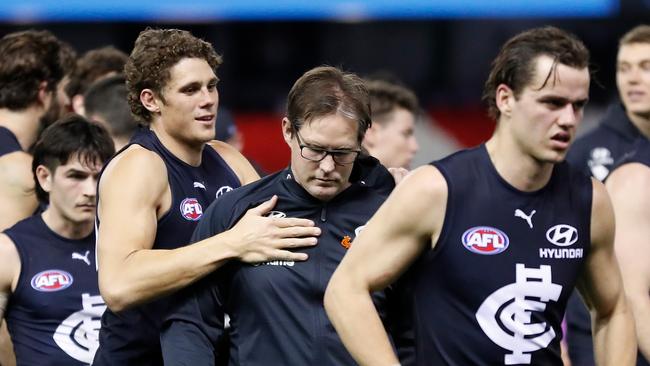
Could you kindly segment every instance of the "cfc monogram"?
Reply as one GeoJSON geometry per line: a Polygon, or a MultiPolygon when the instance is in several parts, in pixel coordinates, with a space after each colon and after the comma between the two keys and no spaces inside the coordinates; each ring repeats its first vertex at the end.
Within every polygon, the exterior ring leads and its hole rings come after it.
{"type": "Polygon", "coordinates": [[[497,290],[485,299],[479,308],[475,316],[483,332],[497,345],[512,352],[504,355],[504,364],[508,365],[517,364],[531,364],[531,353],[545,347],[555,338],[555,330],[544,322],[532,323],[532,312],[545,312],[547,302],[552,301],[558,302],[563,286],[552,283],[552,276],[551,267],[547,265],[542,265],[538,268],[528,268],[523,264],[516,264],[516,282],[505,286],[497,290]]]}

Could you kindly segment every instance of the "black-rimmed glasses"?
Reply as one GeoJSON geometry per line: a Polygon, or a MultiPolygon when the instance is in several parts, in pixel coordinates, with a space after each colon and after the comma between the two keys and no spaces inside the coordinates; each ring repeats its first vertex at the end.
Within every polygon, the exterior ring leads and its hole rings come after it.
{"type": "Polygon", "coordinates": [[[327,149],[319,147],[309,146],[303,143],[302,139],[297,131],[296,133],[298,144],[301,150],[301,156],[306,159],[315,162],[320,162],[328,155],[332,156],[335,163],[341,165],[346,165],[354,163],[354,162],[362,150],[333,149],[327,149]]]}

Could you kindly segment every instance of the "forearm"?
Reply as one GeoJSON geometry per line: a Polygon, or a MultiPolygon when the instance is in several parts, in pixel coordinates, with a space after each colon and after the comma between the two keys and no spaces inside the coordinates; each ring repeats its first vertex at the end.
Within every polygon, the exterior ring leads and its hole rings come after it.
{"type": "Polygon", "coordinates": [[[635,321],[638,345],[639,349],[646,359],[650,359],[650,298],[647,293],[641,293],[636,299],[632,298],[630,300],[635,321]]]}
{"type": "Polygon", "coordinates": [[[399,365],[399,362],[393,350],[381,320],[371,299],[369,292],[361,287],[353,287],[344,280],[340,281],[334,276],[325,294],[325,306],[328,315],[344,344],[353,357],[360,365],[387,366],[399,365]]]}
{"type": "Polygon", "coordinates": [[[593,330],[594,346],[594,350],[596,362],[598,366],[609,365],[615,366],[624,365],[634,365],[636,361],[637,347],[633,316],[625,300],[621,300],[614,311],[609,316],[603,317],[597,317],[592,326],[593,330]]]}
{"type": "Polygon", "coordinates": [[[134,251],[124,258],[105,268],[99,267],[100,281],[100,289],[109,307],[114,311],[119,311],[169,294],[185,287],[220,267],[229,260],[234,258],[239,254],[226,243],[225,235],[218,235],[190,245],[171,250],[151,249],[143,249],[134,251]]]}

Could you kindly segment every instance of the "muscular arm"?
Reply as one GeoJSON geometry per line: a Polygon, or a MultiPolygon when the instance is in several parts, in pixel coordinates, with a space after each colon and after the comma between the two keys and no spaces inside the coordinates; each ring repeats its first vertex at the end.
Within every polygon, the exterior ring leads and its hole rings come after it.
{"type": "Polygon", "coordinates": [[[229,144],[215,140],[209,143],[210,146],[217,151],[233,170],[239,179],[241,184],[244,185],[255,181],[259,179],[259,176],[252,165],[250,163],[242,154],[229,144]]]}
{"type": "Polygon", "coordinates": [[[332,322],[345,345],[357,362],[362,365],[393,365],[398,364],[381,321],[371,300],[370,293],[383,288],[396,279],[426,247],[437,241],[446,210],[447,189],[446,182],[437,169],[431,166],[425,166],[414,171],[401,183],[369,222],[346,255],[330,280],[325,296],[325,307],[332,322]]]}
{"type": "Polygon", "coordinates": [[[34,179],[32,175],[31,168],[32,159],[30,155],[24,152],[16,152],[0,157],[0,203],[0,231],[10,227],[20,220],[33,214],[37,207],[37,201],[34,192],[34,179]]]}
{"type": "Polygon", "coordinates": [[[616,217],[615,249],[619,262],[627,296],[634,315],[639,347],[646,359],[650,359],[650,260],[650,196],[650,168],[640,164],[631,163],[623,166],[613,172],[608,179],[606,186],[610,194],[616,217]]]}
{"type": "Polygon", "coordinates": [[[314,227],[312,221],[300,219],[280,219],[261,217],[275,205],[275,198],[250,210],[232,229],[194,244],[171,250],[152,249],[155,237],[158,218],[169,209],[171,196],[165,165],[157,155],[143,148],[135,146],[126,151],[110,163],[102,177],[99,188],[98,216],[101,224],[97,233],[99,280],[100,291],[108,306],[116,312],[170,293],[193,282],[222,265],[227,260],[236,258],[247,261],[260,261],[273,259],[292,260],[306,260],[306,254],[290,252],[282,249],[316,244],[316,240],[310,236],[319,235],[319,229],[314,227]]]}
{"type": "Polygon", "coordinates": [[[583,273],[578,282],[578,288],[584,300],[592,315],[592,329],[594,337],[594,349],[597,365],[633,365],[636,358],[636,345],[634,327],[632,315],[626,300],[620,273],[613,246],[614,232],[614,214],[606,190],[602,184],[593,179],[593,196],[591,220],[591,251],[586,263],[583,273]]]}
{"type": "Polygon", "coordinates": [[[7,308],[9,298],[15,287],[20,271],[20,260],[16,249],[12,241],[4,234],[0,234],[0,258],[2,258],[2,266],[0,266],[0,322],[3,323],[0,335],[0,339],[2,346],[0,349],[0,365],[5,366],[15,365],[15,358],[4,318],[7,308]]]}

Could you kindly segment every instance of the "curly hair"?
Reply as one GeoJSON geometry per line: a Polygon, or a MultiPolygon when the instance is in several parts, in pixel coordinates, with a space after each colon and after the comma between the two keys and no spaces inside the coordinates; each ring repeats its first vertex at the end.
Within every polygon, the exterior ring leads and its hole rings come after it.
{"type": "Polygon", "coordinates": [[[197,58],[204,59],[215,72],[222,61],[221,56],[217,54],[211,44],[193,36],[190,32],[176,29],[152,29],[148,28],[140,33],[136,41],[132,52],[125,66],[125,72],[128,94],[128,101],[132,113],[137,120],[146,125],[151,123],[152,115],[142,104],[140,100],[140,94],[143,89],[151,89],[165,103],[163,89],[170,80],[171,76],[170,69],[184,58],[197,58]]]}
{"type": "Polygon", "coordinates": [[[489,116],[497,122],[500,116],[500,112],[496,104],[496,89],[501,84],[505,84],[513,90],[514,95],[517,99],[525,87],[533,80],[536,66],[535,61],[538,57],[543,55],[551,57],[554,61],[553,66],[546,77],[544,86],[554,73],[558,64],[563,64],[574,68],[583,69],[589,66],[589,52],[583,42],[574,35],[558,28],[549,26],[523,31],[506,42],[493,62],[489,76],[484,86],[483,101],[487,104],[489,116]]]}
{"type": "Polygon", "coordinates": [[[23,110],[37,101],[40,82],[47,82],[47,91],[55,91],[59,82],[69,70],[74,59],[74,52],[70,46],[62,42],[48,31],[41,31],[30,30],[8,34],[0,40],[0,108],[7,108],[11,110],[23,110]]]}

